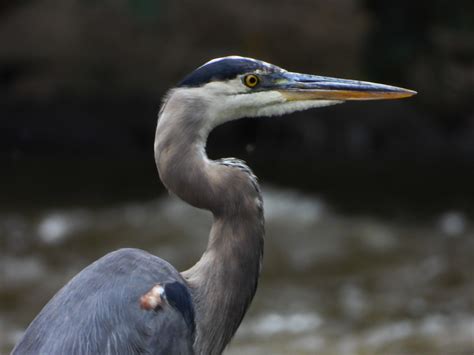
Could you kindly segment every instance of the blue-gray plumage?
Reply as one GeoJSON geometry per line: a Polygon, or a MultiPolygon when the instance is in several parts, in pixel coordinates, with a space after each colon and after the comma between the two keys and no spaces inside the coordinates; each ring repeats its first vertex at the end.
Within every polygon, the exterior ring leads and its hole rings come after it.
{"type": "Polygon", "coordinates": [[[136,249],[121,249],[107,255],[87,267],[59,291],[30,325],[24,337],[15,350],[14,354],[191,354],[194,335],[194,312],[189,291],[182,277],[169,263],[144,251],[136,249]],[[139,298],[157,283],[168,284],[180,283],[181,287],[174,286],[170,295],[166,295],[168,300],[178,299],[178,303],[171,301],[160,309],[148,311],[140,309],[139,298]],[[161,336],[172,333],[175,337],[161,336]]]}
{"type": "Polygon", "coordinates": [[[211,211],[214,218],[206,251],[195,265],[181,273],[159,258],[137,249],[123,249],[110,253],[84,269],[55,295],[32,322],[13,351],[14,354],[197,354],[213,355],[221,353],[237,330],[256,291],[263,253],[264,220],[262,198],[256,177],[244,162],[234,158],[210,160],[204,151],[208,134],[215,127],[228,121],[244,117],[273,116],[353,100],[366,100],[410,97],[414,91],[379,84],[292,73],[270,64],[253,59],[234,56],[212,60],[194,71],[166,96],[159,114],[155,140],[155,159],[160,177],[166,188],[191,205],[211,211]]]}

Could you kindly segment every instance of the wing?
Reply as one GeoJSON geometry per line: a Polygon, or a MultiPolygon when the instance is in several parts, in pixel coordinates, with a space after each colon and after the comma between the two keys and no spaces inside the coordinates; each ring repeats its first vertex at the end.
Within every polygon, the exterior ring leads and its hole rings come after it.
{"type": "Polygon", "coordinates": [[[193,354],[192,346],[194,341],[194,309],[188,287],[177,270],[163,260],[139,249],[122,249],[111,253],[98,260],[79,273],[54,296],[29,326],[23,337],[14,349],[12,354],[186,354],[193,354]],[[166,301],[161,306],[147,310],[140,306],[140,298],[157,284],[165,285],[166,301]]]}

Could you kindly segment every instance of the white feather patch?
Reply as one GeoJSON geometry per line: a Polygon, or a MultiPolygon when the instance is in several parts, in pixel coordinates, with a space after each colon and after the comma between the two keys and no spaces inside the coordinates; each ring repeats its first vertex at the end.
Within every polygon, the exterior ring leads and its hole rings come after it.
{"type": "Polygon", "coordinates": [[[322,100],[308,100],[304,101],[291,101],[262,107],[256,110],[255,115],[248,117],[255,117],[264,116],[262,117],[271,116],[279,116],[299,111],[301,111],[313,108],[324,107],[341,103],[344,101],[322,100]]]}
{"type": "Polygon", "coordinates": [[[243,84],[240,78],[230,80],[211,82],[201,87],[193,88],[179,88],[172,91],[171,95],[178,95],[183,102],[191,106],[196,99],[206,104],[205,112],[201,113],[201,119],[205,120],[201,127],[201,136],[206,137],[213,128],[226,122],[246,117],[278,116],[308,109],[333,105],[341,103],[343,101],[316,100],[288,101],[279,91],[254,91],[243,84]]]}

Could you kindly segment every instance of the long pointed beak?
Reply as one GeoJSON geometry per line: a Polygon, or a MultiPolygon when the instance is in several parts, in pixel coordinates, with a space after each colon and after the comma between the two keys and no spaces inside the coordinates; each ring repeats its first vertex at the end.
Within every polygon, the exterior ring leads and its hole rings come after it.
{"type": "Polygon", "coordinates": [[[286,72],[274,81],[277,90],[289,101],[314,100],[332,100],[337,101],[360,100],[370,100],[399,99],[413,96],[418,93],[414,91],[398,87],[375,83],[361,81],[342,79],[304,74],[286,72]]]}

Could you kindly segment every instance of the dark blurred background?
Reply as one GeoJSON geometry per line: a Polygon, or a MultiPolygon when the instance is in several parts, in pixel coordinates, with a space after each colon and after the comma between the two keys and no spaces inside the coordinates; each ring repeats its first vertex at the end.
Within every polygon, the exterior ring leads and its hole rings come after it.
{"type": "Polygon", "coordinates": [[[444,204],[469,206],[474,194],[472,179],[474,175],[474,116],[472,102],[474,98],[474,4],[471,0],[418,2],[404,0],[391,4],[374,1],[339,0],[328,3],[321,1],[188,1],[142,0],[114,1],[100,0],[32,1],[2,2],[0,17],[0,151],[3,169],[0,187],[4,202],[13,203],[55,203],[73,198],[109,198],[117,194],[151,196],[159,189],[151,155],[157,113],[162,95],[187,73],[211,58],[232,54],[256,57],[295,71],[389,83],[417,90],[420,94],[412,100],[396,102],[359,103],[301,113],[289,118],[239,121],[218,129],[211,137],[209,151],[211,156],[235,155],[246,159],[264,181],[310,189],[344,202],[352,201],[365,208],[369,199],[375,199],[377,208],[394,203],[411,204],[414,199],[432,209],[435,198],[444,204]],[[106,164],[114,168],[101,169],[106,164]]]}
{"type": "MultiPolygon", "coordinates": [[[[347,104],[295,114],[290,117],[240,120],[215,129],[210,138],[207,151],[212,158],[236,156],[247,161],[264,184],[299,190],[302,196],[317,196],[341,219],[359,215],[392,223],[396,230],[409,224],[424,236],[437,232],[465,236],[455,249],[474,251],[470,221],[474,213],[474,2],[470,0],[441,1],[313,0],[288,1],[278,0],[203,1],[141,0],[13,0],[0,2],[0,215],[0,238],[5,264],[37,253],[39,246],[20,233],[38,227],[51,211],[67,211],[74,208],[93,209],[126,204],[130,201],[153,201],[164,192],[157,175],[153,157],[154,130],[161,97],[187,73],[212,58],[234,54],[258,58],[294,71],[379,82],[415,89],[420,94],[409,100],[347,104]]],[[[472,278],[463,273],[468,255],[447,279],[464,285],[465,298],[472,289],[472,278]]],[[[3,292],[4,308],[20,308],[18,293],[26,285],[18,285],[3,292]]],[[[106,243],[79,263],[74,271],[118,245],[106,243]]],[[[41,307],[38,300],[17,326],[22,328],[41,307]]],[[[66,279],[65,275],[44,292],[43,304],[66,279]]],[[[443,254],[445,240],[441,236],[438,253],[443,254]]],[[[399,232],[407,238],[408,251],[412,233],[399,232]]],[[[466,301],[462,310],[466,311],[473,303],[466,301]]],[[[474,337],[474,322],[467,325],[474,337]]],[[[458,347],[470,354],[473,347],[458,347]]],[[[41,244],[42,251],[50,258],[48,249],[41,244]]],[[[89,235],[92,246],[98,238],[89,235]]],[[[11,337],[2,344],[9,348],[11,337]]]]}

